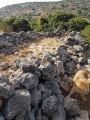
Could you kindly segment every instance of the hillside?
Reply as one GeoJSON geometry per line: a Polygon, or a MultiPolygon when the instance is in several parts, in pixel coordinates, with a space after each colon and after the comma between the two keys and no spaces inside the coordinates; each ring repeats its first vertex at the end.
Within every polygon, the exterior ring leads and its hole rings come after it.
{"type": "Polygon", "coordinates": [[[16,16],[14,17],[26,18],[30,20],[38,17],[39,16],[44,16],[50,13],[52,13],[58,11],[67,11],[78,14],[83,17],[90,19],[90,0],[64,0],[65,1],[53,2],[31,2],[19,4],[9,5],[0,9],[0,18],[6,18],[16,16]]]}

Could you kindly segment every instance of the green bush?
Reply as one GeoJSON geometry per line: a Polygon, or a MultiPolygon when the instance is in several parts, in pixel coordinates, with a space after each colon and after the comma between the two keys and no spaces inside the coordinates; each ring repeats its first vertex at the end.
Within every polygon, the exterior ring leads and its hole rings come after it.
{"type": "Polygon", "coordinates": [[[17,32],[22,31],[26,31],[31,30],[31,28],[28,21],[24,19],[16,18],[11,18],[3,20],[0,22],[0,29],[3,29],[1,30],[9,32],[13,31],[17,32]]]}
{"type": "Polygon", "coordinates": [[[85,37],[86,43],[87,41],[90,45],[90,25],[89,25],[85,27],[85,29],[81,31],[81,34],[85,37]]]}
{"type": "Polygon", "coordinates": [[[84,29],[89,23],[84,19],[77,16],[77,17],[70,19],[68,24],[68,28],[70,31],[74,30],[79,31],[84,29]]]}

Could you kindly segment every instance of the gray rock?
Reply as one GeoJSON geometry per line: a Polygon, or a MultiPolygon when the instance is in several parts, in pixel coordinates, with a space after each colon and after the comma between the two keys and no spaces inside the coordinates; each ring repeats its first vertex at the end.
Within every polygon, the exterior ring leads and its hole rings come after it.
{"type": "Polygon", "coordinates": [[[54,62],[53,58],[52,60],[53,56],[49,51],[45,51],[43,54],[43,62],[47,61],[51,63],[55,63],[54,62]]]}
{"type": "Polygon", "coordinates": [[[25,115],[24,120],[35,120],[35,116],[33,112],[32,111],[28,109],[25,115]]]}
{"type": "Polygon", "coordinates": [[[25,36],[26,34],[26,32],[22,31],[21,30],[18,34],[21,36],[25,36]]]}
{"type": "Polygon", "coordinates": [[[52,118],[52,120],[66,120],[66,114],[64,108],[60,105],[58,105],[58,109],[57,112],[53,113],[52,118]]]}
{"type": "Polygon", "coordinates": [[[80,64],[86,64],[87,62],[87,58],[85,57],[79,57],[78,60],[80,64]]]}
{"type": "Polygon", "coordinates": [[[41,74],[39,70],[38,71],[38,67],[37,69],[33,64],[26,60],[22,60],[24,61],[21,61],[19,65],[20,65],[20,67],[24,73],[26,73],[30,72],[37,75],[39,78],[41,75],[41,74]]]}
{"type": "Polygon", "coordinates": [[[44,83],[44,85],[46,89],[50,89],[52,93],[53,94],[58,97],[60,95],[61,95],[60,87],[57,82],[53,80],[54,81],[48,81],[44,83]]]}
{"type": "Polygon", "coordinates": [[[68,52],[62,47],[60,45],[57,49],[56,47],[55,54],[55,55],[59,55],[60,56],[60,60],[64,62],[66,62],[66,61],[69,56],[68,52]]]}
{"type": "Polygon", "coordinates": [[[15,89],[20,88],[20,81],[21,81],[23,76],[23,72],[22,71],[21,72],[19,68],[16,72],[12,73],[10,77],[9,78],[9,82],[15,89]]]}
{"type": "Polygon", "coordinates": [[[84,48],[82,46],[78,45],[73,45],[73,47],[77,53],[79,52],[83,52],[84,50],[84,48]]]}
{"type": "Polygon", "coordinates": [[[12,120],[15,116],[16,118],[16,120],[24,120],[24,117],[26,112],[30,106],[31,104],[31,97],[29,91],[24,89],[19,89],[21,90],[16,90],[14,95],[8,100],[4,109],[4,113],[5,119],[12,120]]]}
{"type": "Polygon", "coordinates": [[[33,90],[32,88],[30,92],[31,94],[31,103],[33,106],[37,106],[38,104],[38,93],[37,88],[33,88],[33,90]]]}
{"type": "Polygon", "coordinates": [[[2,70],[6,70],[9,66],[9,63],[7,62],[1,62],[0,65],[2,69],[2,70]]]}
{"type": "Polygon", "coordinates": [[[75,120],[89,120],[89,116],[87,111],[83,110],[81,110],[80,115],[75,117],[75,120]]]}
{"type": "Polygon", "coordinates": [[[42,102],[41,101],[41,91],[39,89],[37,92],[38,99],[38,103],[42,102]]]}
{"type": "Polygon", "coordinates": [[[9,84],[9,79],[7,77],[0,74],[0,83],[4,83],[9,84]]]}
{"type": "Polygon", "coordinates": [[[41,107],[44,114],[45,115],[49,117],[49,116],[53,116],[51,115],[56,112],[58,109],[58,102],[57,97],[53,96],[51,96],[49,97],[43,101],[42,107],[41,107]]]}
{"type": "Polygon", "coordinates": [[[74,62],[68,62],[64,65],[66,65],[65,68],[66,73],[71,74],[72,74],[76,72],[74,71],[76,68],[76,66],[74,62]]]}
{"type": "Polygon", "coordinates": [[[39,66],[41,62],[39,58],[34,56],[29,55],[27,58],[28,62],[29,61],[34,65],[36,66],[34,67],[39,67],[39,66]]]}
{"type": "Polygon", "coordinates": [[[48,117],[47,117],[43,115],[42,120],[48,120],[48,117]]]}
{"type": "Polygon", "coordinates": [[[0,120],[5,120],[4,116],[0,114],[0,120]]]}
{"type": "Polygon", "coordinates": [[[1,41],[0,39],[0,47],[5,47],[7,48],[13,45],[9,43],[6,39],[2,39],[1,41]]]}
{"type": "Polygon", "coordinates": [[[41,98],[41,102],[42,102],[46,99],[51,96],[52,93],[51,90],[47,89],[45,93],[43,94],[42,94],[41,98]]]}
{"type": "Polygon", "coordinates": [[[73,46],[74,45],[78,44],[78,41],[74,38],[69,36],[64,39],[65,43],[65,45],[73,46]]]}
{"type": "Polygon", "coordinates": [[[64,102],[64,107],[67,114],[67,115],[73,117],[71,116],[76,116],[80,114],[80,110],[79,105],[78,105],[76,100],[74,99],[69,98],[71,97],[65,97],[64,102]]]}
{"type": "Polygon", "coordinates": [[[42,66],[42,64],[38,67],[41,73],[41,76],[47,78],[48,79],[52,79],[55,72],[55,70],[54,66],[50,63],[48,62],[47,64],[43,64],[42,66]]]}
{"type": "Polygon", "coordinates": [[[45,88],[43,84],[41,82],[38,86],[39,90],[43,93],[45,92],[45,88]]]}
{"type": "Polygon", "coordinates": [[[25,73],[25,75],[24,73],[20,82],[21,86],[24,86],[26,89],[30,89],[29,90],[34,88],[38,86],[38,81],[39,81],[37,76],[33,74],[29,73],[25,73]]]}
{"type": "Polygon", "coordinates": [[[14,88],[13,87],[8,85],[5,83],[0,83],[0,97],[5,98],[3,99],[7,99],[11,97],[14,93],[14,88]]]}
{"type": "Polygon", "coordinates": [[[14,60],[14,65],[13,66],[18,69],[19,68],[20,60],[19,58],[18,58],[14,60]]]}
{"type": "Polygon", "coordinates": [[[41,109],[39,109],[36,116],[36,120],[42,120],[42,113],[41,109]]]}

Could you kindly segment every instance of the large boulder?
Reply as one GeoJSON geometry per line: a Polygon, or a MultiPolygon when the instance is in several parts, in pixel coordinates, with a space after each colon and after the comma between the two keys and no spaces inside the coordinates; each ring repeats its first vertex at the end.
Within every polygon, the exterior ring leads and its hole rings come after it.
{"type": "Polygon", "coordinates": [[[57,97],[53,96],[51,96],[49,97],[43,101],[42,107],[41,107],[44,115],[49,116],[47,117],[52,116],[52,114],[56,112],[58,109],[58,102],[57,97]]]}
{"type": "Polygon", "coordinates": [[[31,104],[31,96],[28,90],[22,89],[18,90],[16,90],[14,95],[8,100],[4,109],[4,113],[5,119],[10,120],[12,120],[15,116],[16,118],[16,120],[24,120],[24,117],[26,112],[30,106],[31,104]]]}

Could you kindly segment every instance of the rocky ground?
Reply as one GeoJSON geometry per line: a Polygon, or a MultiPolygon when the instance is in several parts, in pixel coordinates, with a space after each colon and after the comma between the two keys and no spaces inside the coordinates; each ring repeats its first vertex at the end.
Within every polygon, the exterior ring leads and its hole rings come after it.
{"type": "Polygon", "coordinates": [[[46,38],[45,35],[35,33],[31,37],[31,33],[29,33],[29,37],[26,32],[21,32],[17,34],[13,32],[14,36],[15,37],[12,37],[11,33],[5,33],[0,37],[1,39],[0,50],[0,67],[1,71],[0,78],[0,120],[89,120],[90,110],[89,99],[90,101],[90,94],[86,95],[87,101],[83,101],[80,95],[76,93],[72,97],[72,98],[67,97],[68,94],[72,86],[71,80],[72,78],[78,70],[83,69],[90,68],[90,56],[89,47],[84,41],[80,34],[73,31],[73,32],[69,33],[65,33],[65,35],[61,37],[60,38],[61,35],[57,37],[55,36],[51,38],[46,38]],[[59,71],[57,71],[57,69],[56,62],[60,63],[59,71]],[[12,52],[10,49],[12,49],[15,48],[15,51],[12,52]],[[35,35],[38,35],[39,37],[35,37],[35,35]],[[38,38],[42,40],[35,39],[38,38]],[[18,40],[15,38],[19,38],[18,40]],[[7,52],[9,53],[7,56],[7,52]],[[44,39],[41,38],[44,37],[44,39]]]}

